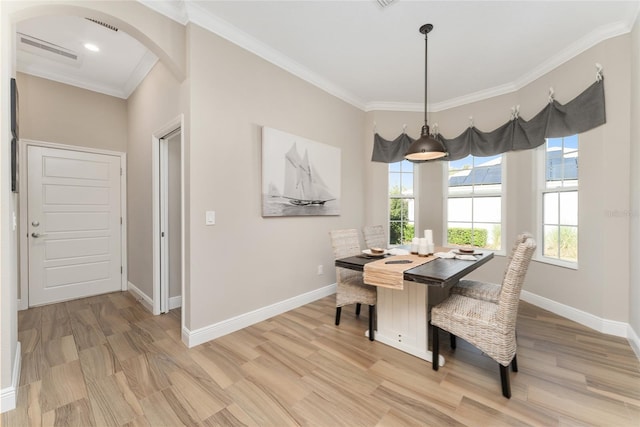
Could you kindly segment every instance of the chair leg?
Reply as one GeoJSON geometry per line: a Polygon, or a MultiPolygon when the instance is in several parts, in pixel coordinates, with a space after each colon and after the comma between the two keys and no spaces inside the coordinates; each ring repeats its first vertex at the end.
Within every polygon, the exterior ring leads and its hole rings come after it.
{"type": "Polygon", "coordinates": [[[511,367],[513,372],[518,372],[517,358],[515,354],[514,356],[511,363],[511,367]]]}
{"type": "Polygon", "coordinates": [[[361,308],[361,303],[357,303],[356,306],[356,316],[357,318],[360,314],[361,308]]]}
{"type": "Polygon", "coordinates": [[[432,324],[432,369],[436,371],[439,369],[439,327],[432,324]]]}
{"type": "Polygon", "coordinates": [[[341,313],[341,308],[343,307],[336,307],[335,325],[339,325],[340,321],[341,313]]]}
{"type": "Polygon", "coordinates": [[[450,337],[450,345],[451,349],[456,349],[456,337],[455,335],[450,333],[449,335],[450,337]]]}
{"type": "Polygon", "coordinates": [[[504,366],[500,364],[499,363],[502,388],[502,393],[504,397],[509,398],[511,397],[509,374],[508,366],[504,366]]]}
{"type": "MultiPolygon", "coordinates": [[[[370,341],[374,341],[374,326],[375,306],[373,305],[369,305],[369,339],[370,341]]],[[[357,305],[360,306],[360,304],[357,305]]]]}

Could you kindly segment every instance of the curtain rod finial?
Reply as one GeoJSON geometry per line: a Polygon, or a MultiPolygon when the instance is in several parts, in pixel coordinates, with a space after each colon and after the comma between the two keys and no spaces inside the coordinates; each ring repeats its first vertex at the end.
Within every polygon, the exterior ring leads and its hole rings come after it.
{"type": "Polygon", "coordinates": [[[601,81],[603,76],[602,77],[602,72],[603,66],[599,63],[597,63],[595,64],[596,68],[596,81],[601,81]]]}

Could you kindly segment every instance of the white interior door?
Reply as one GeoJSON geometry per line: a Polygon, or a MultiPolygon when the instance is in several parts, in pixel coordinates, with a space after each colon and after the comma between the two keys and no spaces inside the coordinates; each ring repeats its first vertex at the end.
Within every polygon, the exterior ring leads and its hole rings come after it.
{"type": "Polygon", "coordinates": [[[119,156],[34,146],[28,146],[28,204],[27,209],[28,227],[29,305],[33,306],[120,290],[122,270],[121,253],[121,168],[119,156]]]}

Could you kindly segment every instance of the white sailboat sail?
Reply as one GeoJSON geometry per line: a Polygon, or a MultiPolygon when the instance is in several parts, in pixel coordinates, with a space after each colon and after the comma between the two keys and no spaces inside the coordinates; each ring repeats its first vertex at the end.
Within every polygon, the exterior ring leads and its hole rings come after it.
{"type": "Polygon", "coordinates": [[[308,151],[305,151],[304,158],[300,158],[296,144],[295,142],[285,156],[285,179],[283,197],[288,198],[291,203],[298,205],[319,205],[335,198],[330,192],[326,185],[319,175],[315,173],[308,157],[308,151]]]}

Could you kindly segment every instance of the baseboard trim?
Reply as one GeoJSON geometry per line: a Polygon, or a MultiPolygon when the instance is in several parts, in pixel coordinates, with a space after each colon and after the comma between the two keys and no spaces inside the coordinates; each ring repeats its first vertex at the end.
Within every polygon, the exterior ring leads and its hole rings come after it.
{"type": "Polygon", "coordinates": [[[128,282],[128,291],[133,294],[134,298],[142,304],[142,306],[150,312],[153,313],[153,300],[137,287],[130,282],[128,282]]]}
{"type": "Polygon", "coordinates": [[[15,359],[14,360],[11,386],[5,388],[0,391],[0,413],[15,409],[17,404],[17,392],[20,378],[21,364],[21,343],[17,342],[15,359]]]}
{"type": "Polygon", "coordinates": [[[640,338],[633,328],[629,325],[628,324],[627,334],[627,338],[630,344],[638,359],[640,359],[640,338]]]}
{"type": "Polygon", "coordinates": [[[176,296],[174,297],[170,297],[168,303],[169,307],[169,311],[170,310],[181,307],[182,303],[182,297],[180,296],[176,296]]]}
{"type": "Polygon", "coordinates": [[[623,322],[604,319],[589,313],[560,303],[544,297],[523,290],[521,294],[521,299],[544,309],[598,331],[607,334],[622,337],[629,338],[628,333],[629,325],[623,322]]]}
{"type": "Polygon", "coordinates": [[[196,329],[192,331],[185,327],[182,329],[182,341],[190,348],[236,331],[275,316],[333,294],[337,291],[335,283],[325,287],[281,301],[276,303],[211,325],[196,329]]]}

